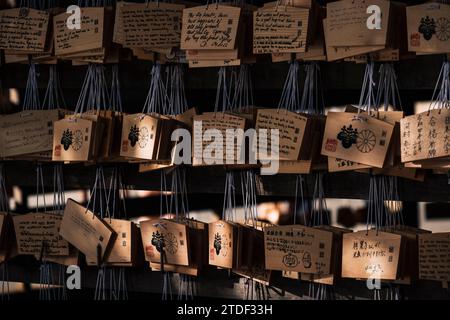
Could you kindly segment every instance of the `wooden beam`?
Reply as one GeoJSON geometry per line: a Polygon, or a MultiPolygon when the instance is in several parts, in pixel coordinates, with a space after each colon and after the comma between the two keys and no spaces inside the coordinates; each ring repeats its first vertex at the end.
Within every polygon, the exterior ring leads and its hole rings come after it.
{"type": "MultiPolygon", "coordinates": [[[[399,178],[398,192],[401,200],[416,202],[422,201],[433,202],[450,202],[450,186],[446,175],[429,174],[423,182],[413,181],[399,178]]],[[[325,197],[330,198],[357,199],[368,199],[370,174],[351,172],[341,172],[339,173],[326,173],[325,178],[325,197]]],[[[188,192],[195,194],[222,194],[224,190],[226,170],[222,167],[204,167],[200,168],[188,167],[186,172],[188,192]]],[[[271,176],[259,176],[258,187],[260,197],[270,197],[291,198],[295,197],[295,185],[297,176],[293,174],[282,174],[271,176]]],[[[142,173],[138,173],[138,166],[134,164],[123,164],[126,168],[123,183],[131,189],[140,190],[160,190],[160,171],[142,173]]],[[[24,187],[35,187],[35,165],[31,162],[22,162],[14,161],[5,163],[7,185],[14,185],[24,187]]],[[[87,166],[80,164],[64,165],[64,179],[66,189],[88,188],[92,186],[95,178],[95,166],[87,166]]],[[[44,164],[44,182],[48,191],[53,189],[53,173],[52,164],[44,164]]],[[[305,175],[307,184],[306,195],[310,197],[314,194],[315,175],[305,175]]],[[[236,188],[237,192],[241,193],[239,175],[237,172],[236,188]]],[[[105,164],[106,176],[111,165],[105,164]]],[[[167,187],[170,191],[170,180],[167,187]]]]}

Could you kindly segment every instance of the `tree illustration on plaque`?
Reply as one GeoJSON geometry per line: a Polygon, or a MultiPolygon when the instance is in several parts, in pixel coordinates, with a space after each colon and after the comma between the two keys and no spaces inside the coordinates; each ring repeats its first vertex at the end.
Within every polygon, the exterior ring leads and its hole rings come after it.
{"type": "Polygon", "coordinates": [[[427,16],[423,18],[422,17],[421,22],[418,31],[420,32],[419,33],[423,34],[425,40],[429,41],[436,32],[436,26],[435,21],[434,19],[429,17],[430,16],[427,16]]]}
{"type": "Polygon", "coordinates": [[[133,126],[131,126],[130,131],[128,136],[128,140],[129,140],[132,147],[135,147],[137,142],[138,142],[139,138],[139,128],[135,125],[133,126]]]}
{"type": "Polygon", "coordinates": [[[214,246],[216,253],[216,255],[219,255],[222,247],[222,238],[220,234],[218,233],[217,233],[214,238],[214,246]]]}
{"type": "Polygon", "coordinates": [[[151,243],[157,250],[157,251],[161,253],[163,250],[165,246],[165,239],[163,234],[158,231],[152,233],[152,238],[151,243]]]}
{"type": "Polygon", "coordinates": [[[135,125],[131,126],[130,131],[128,137],[131,146],[134,147],[138,144],[140,148],[144,148],[147,144],[149,139],[149,135],[147,127],[142,127],[140,128],[136,126],[138,125],[135,125]]]}
{"type": "Polygon", "coordinates": [[[70,129],[68,129],[63,132],[61,140],[61,144],[63,145],[64,149],[65,150],[67,151],[72,144],[73,142],[73,134],[70,129]]]}
{"type": "Polygon", "coordinates": [[[358,131],[357,129],[353,129],[352,125],[349,125],[349,127],[343,126],[337,137],[337,139],[341,141],[342,145],[345,149],[349,149],[352,145],[357,143],[358,131]]]}

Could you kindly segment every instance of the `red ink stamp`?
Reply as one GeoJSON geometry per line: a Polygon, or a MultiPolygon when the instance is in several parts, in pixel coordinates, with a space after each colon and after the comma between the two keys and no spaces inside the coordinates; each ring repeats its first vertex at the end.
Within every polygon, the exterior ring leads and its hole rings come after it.
{"type": "Polygon", "coordinates": [[[420,34],[418,33],[414,33],[410,35],[410,45],[413,47],[419,47],[420,45],[420,34]]]}
{"type": "Polygon", "coordinates": [[[214,260],[215,254],[215,249],[213,248],[211,249],[210,250],[210,260],[214,260]]]}
{"type": "Polygon", "coordinates": [[[151,246],[146,246],[145,248],[145,252],[147,256],[153,258],[155,254],[154,255],[154,250],[153,246],[149,245],[151,246]]]}
{"type": "Polygon", "coordinates": [[[61,145],[59,145],[55,146],[55,148],[54,153],[56,157],[62,156],[61,155],[61,145]]]}
{"type": "Polygon", "coordinates": [[[122,150],[123,152],[127,152],[128,150],[128,140],[123,140],[122,145],[122,150]]]}
{"type": "Polygon", "coordinates": [[[338,141],[335,139],[327,139],[326,145],[325,146],[325,150],[331,152],[336,152],[338,141]]]}

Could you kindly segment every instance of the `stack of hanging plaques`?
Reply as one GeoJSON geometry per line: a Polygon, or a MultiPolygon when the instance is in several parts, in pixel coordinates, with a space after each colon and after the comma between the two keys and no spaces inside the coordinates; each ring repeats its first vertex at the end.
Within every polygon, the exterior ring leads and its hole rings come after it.
{"type": "Polygon", "coordinates": [[[183,16],[181,36],[181,49],[186,50],[186,57],[189,62],[189,67],[204,67],[235,66],[241,64],[239,45],[240,45],[238,34],[242,34],[243,28],[241,21],[241,16],[242,8],[230,5],[224,5],[217,2],[209,5],[183,9],[183,16]]]}
{"type": "Polygon", "coordinates": [[[444,61],[428,111],[405,117],[401,121],[401,160],[406,167],[421,168],[425,169],[448,170],[450,163],[450,128],[448,124],[450,117],[450,111],[448,107],[450,100],[450,62],[445,62],[444,61]]]}
{"type": "Polygon", "coordinates": [[[106,132],[104,141],[102,144],[102,151],[100,157],[102,161],[119,162],[127,161],[128,160],[120,156],[123,122],[123,118],[127,115],[123,111],[121,89],[119,78],[119,65],[112,65],[112,80],[110,98],[108,106],[106,110],[102,110],[101,112],[106,122],[105,130],[106,132]]]}
{"type": "Polygon", "coordinates": [[[220,268],[231,269],[235,269],[238,264],[237,261],[239,257],[238,246],[238,241],[240,225],[234,222],[236,217],[235,210],[235,197],[234,176],[234,172],[227,172],[226,174],[224,194],[224,199],[222,215],[222,219],[218,221],[209,224],[208,229],[208,244],[209,264],[220,268]]]}
{"type": "Polygon", "coordinates": [[[346,0],[342,0],[331,3],[327,5],[327,17],[323,21],[325,39],[327,55],[327,61],[333,61],[343,59],[363,63],[367,62],[366,54],[370,54],[372,60],[389,61],[399,60],[406,51],[405,35],[406,31],[406,5],[394,3],[384,0],[358,1],[346,0]],[[367,24],[370,15],[366,12],[369,5],[377,5],[382,11],[380,28],[368,29],[367,24]]]}
{"type": "Polygon", "coordinates": [[[264,234],[262,230],[265,225],[260,222],[258,226],[242,224],[238,224],[237,235],[236,263],[232,271],[237,274],[254,280],[266,285],[270,285],[271,275],[270,270],[266,270],[265,262],[264,241],[264,234]]]}
{"type": "Polygon", "coordinates": [[[118,234],[104,220],[99,218],[92,212],[70,198],[66,205],[61,223],[59,232],[60,236],[75,247],[87,257],[96,257],[97,266],[104,262],[115,243],[118,234]]]}
{"type": "Polygon", "coordinates": [[[141,159],[156,160],[158,155],[158,147],[161,130],[161,118],[155,115],[149,115],[141,113],[142,114],[137,114],[127,115],[123,117],[121,144],[121,149],[120,156],[128,158],[136,158],[141,159]]]}
{"type": "MultiPolygon", "coordinates": [[[[114,151],[118,152],[117,146],[120,142],[113,140],[120,135],[122,127],[121,123],[123,115],[120,108],[120,102],[116,102],[112,99],[109,99],[108,87],[106,82],[105,67],[98,65],[90,65],[88,71],[88,78],[86,86],[88,86],[87,96],[95,98],[89,98],[86,104],[89,109],[81,114],[83,118],[93,121],[97,124],[94,134],[94,157],[99,160],[104,161],[115,157],[114,151]]],[[[113,81],[118,82],[118,69],[113,72],[113,81]]],[[[114,94],[120,98],[120,92],[111,92],[114,94]]],[[[122,160],[116,158],[114,160],[122,160]]]]}
{"type": "Polygon", "coordinates": [[[237,249],[238,237],[238,227],[235,223],[222,220],[209,224],[208,228],[209,238],[208,242],[209,264],[221,268],[232,269],[236,267],[237,263],[238,247],[237,249]]]}
{"type": "Polygon", "coordinates": [[[427,234],[419,234],[419,279],[424,280],[438,281],[442,283],[444,288],[448,288],[448,282],[450,282],[450,257],[448,253],[450,250],[450,233],[431,233],[427,234]]]}
{"type": "MultiPolygon", "coordinates": [[[[13,217],[14,230],[17,244],[17,254],[34,256],[39,261],[48,261],[48,258],[62,258],[70,255],[69,243],[61,237],[59,233],[62,219],[60,212],[54,211],[37,212],[27,214],[15,215],[13,217]]],[[[39,198],[45,194],[42,168],[39,164],[36,169],[36,179],[37,188],[36,199],[36,207],[39,208],[39,198]]],[[[45,207],[45,199],[44,201],[44,209],[45,207]]]]}
{"type": "Polygon", "coordinates": [[[111,7],[81,7],[81,20],[79,21],[81,28],[68,28],[67,23],[68,19],[72,13],[62,13],[54,17],[53,21],[55,54],[59,59],[68,60],[72,60],[74,65],[93,63],[107,63],[105,62],[118,63],[118,49],[111,46],[111,38],[112,34],[108,31],[113,29],[113,11],[111,7]]]}
{"type": "Polygon", "coordinates": [[[346,160],[363,165],[379,168],[383,168],[387,157],[392,134],[394,129],[394,125],[386,121],[380,120],[371,116],[366,113],[329,112],[327,118],[321,153],[326,156],[343,160],[346,160]]]}
{"type": "Polygon", "coordinates": [[[67,241],[62,238],[59,234],[62,218],[61,214],[50,212],[46,212],[44,213],[31,213],[23,215],[15,215],[13,218],[17,244],[18,252],[19,255],[33,255],[39,260],[48,256],[69,256],[69,245],[67,241]]]}
{"type": "MultiPolygon", "coordinates": [[[[290,72],[289,73],[279,106],[287,109],[294,110],[306,120],[306,126],[302,131],[301,127],[298,133],[305,132],[304,137],[301,138],[301,142],[300,159],[280,160],[278,173],[288,173],[307,174],[314,170],[323,170],[327,168],[327,158],[321,155],[321,145],[325,124],[323,90],[321,83],[320,69],[317,63],[311,63],[305,66],[306,76],[303,93],[300,101],[299,86],[297,73],[299,67],[297,63],[292,63],[290,72]]],[[[290,136],[285,134],[280,126],[279,130],[283,137],[290,138],[290,136]]],[[[272,126],[272,130],[277,128],[272,126]]],[[[263,163],[263,167],[268,165],[263,163]]]]}
{"type": "Polygon", "coordinates": [[[42,155],[51,152],[53,145],[53,122],[62,119],[71,112],[60,109],[52,110],[27,110],[17,113],[0,117],[0,156],[3,158],[10,158],[33,159],[40,158],[42,161],[42,155]]]}
{"type": "MultiPolygon", "coordinates": [[[[51,154],[53,139],[53,122],[62,119],[69,111],[58,108],[60,106],[52,106],[46,105],[44,110],[41,106],[38,90],[36,64],[30,64],[25,95],[22,105],[22,112],[0,116],[0,157],[8,159],[31,160],[40,160],[42,161],[51,159],[51,154]]],[[[49,87],[53,84],[49,81],[49,87]]],[[[46,103],[48,99],[44,99],[44,103],[46,103]]],[[[54,70],[52,65],[51,69],[54,70]]]]}
{"type": "Polygon", "coordinates": [[[143,109],[141,113],[124,115],[122,122],[122,130],[120,156],[127,158],[131,161],[155,160],[159,161],[164,160],[170,162],[172,149],[174,144],[171,139],[172,133],[175,129],[183,124],[169,115],[169,102],[164,82],[162,76],[161,65],[157,64],[153,66],[151,74],[151,83],[143,109]]]}
{"type": "Polygon", "coordinates": [[[179,53],[181,29],[182,13],[185,5],[173,3],[155,2],[138,3],[124,2],[118,2],[116,9],[113,42],[120,44],[125,48],[129,48],[138,59],[147,60],[155,60],[154,52],[159,54],[163,60],[179,53]]]}
{"type": "MultiPolygon", "coordinates": [[[[104,264],[108,266],[127,267],[132,267],[139,266],[141,262],[141,242],[139,229],[134,222],[120,219],[107,218],[103,220],[117,235],[113,242],[110,250],[105,257],[104,264]]],[[[88,265],[97,266],[97,260],[95,256],[87,256],[86,261],[88,265]]]]}
{"type": "Polygon", "coordinates": [[[18,63],[16,62],[28,63],[30,57],[32,61],[43,61],[51,59],[52,48],[51,33],[51,27],[49,22],[51,21],[51,15],[50,11],[38,10],[26,7],[0,10],[0,49],[5,49],[5,63],[18,63]]]}
{"type": "Polygon", "coordinates": [[[219,71],[215,105],[214,112],[208,112],[193,117],[193,157],[192,162],[194,166],[215,165],[237,166],[240,167],[247,163],[248,147],[244,140],[245,136],[245,132],[248,127],[248,123],[246,118],[241,116],[235,115],[227,87],[229,84],[227,76],[227,67],[221,67],[219,71]],[[210,143],[214,140],[217,143],[210,143]]]}
{"type": "Polygon", "coordinates": [[[300,225],[289,225],[285,226],[272,226],[264,228],[265,254],[265,262],[267,270],[275,270],[311,274],[316,278],[326,277],[332,273],[333,232],[308,227],[300,225]]]}
{"type": "Polygon", "coordinates": [[[321,151],[322,155],[329,157],[329,169],[332,171],[342,171],[333,169],[333,165],[337,164],[338,168],[342,162],[349,165],[343,166],[344,170],[350,167],[353,169],[359,169],[364,168],[364,165],[370,167],[382,168],[388,165],[392,165],[389,155],[389,151],[394,152],[391,148],[391,143],[393,139],[395,124],[403,114],[402,112],[386,112],[382,114],[378,112],[372,86],[374,69],[374,65],[372,62],[367,64],[362,87],[359,105],[356,113],[346,111],[344,112],[328,112],[326,122],[321,151]]]}
{"type": "Polygon", "coordinates": [[[193,133],[194,148],[193,153],[193,166],[216,165],[241,165],[246,163],[244,157],[246,149],[243,140],[243,136],[240,136],[241,139],[232,140],[233,144],[227,143],[229,140],[227,130],[234,132],[245,131],[247,127],[247,122],[245,118],[224,112],[209,112],[194,116],[193,133]],[[209,152],[210,138],[211,132],[220,132],[220,136],[218,135],[221,140],[217,145],[215,149],[209,152]]]}
{"type": "Polygon", "coordinates": [[[365,231],[360,231],[343,235],[342,268],[342,278],[369,279],[394,280],[398,279],[400,267],[400,262],[402,243],[402,236],[397,234],[374,230],[369,230],[365,231]]]}
{"type": "Polygon", "coordinates": [[[189,108],[185,93],[184,80],[184,66],[181,64],[171,65],[166,67],[166,77],[165,82],[167,85],[168,106],[165,113],[169,118],[173,120],[173,130],[170,138],[174,143],[170,151],[171,156],[170,160],[166,159],[159,161],[152,161],[144,163],[140,163],[139,168],[139,172],[143,172],[157,170],[164,168],[169,168],[181,163],[187,163],[185,156],[190,159],[189,155],[185,151],[185,141],[184,134],[190,132],[192,129],[193,117],[197,114],[197,110],[194,108],[189,108]]]}
{"type": "Polygon", "coordinates": [[[273,2],[267,3],[261,8],[254,12],[253,23],[253,52],[256,54],[272,54],[272,61],[276,62],[281,61],[287,61],[291,60],[292,54],[306,52],[309,34],[311,1],[300,1],[303,3],[296,3],[292,4],[287,1],[273,2]]]}
{"type": "Polygon", "coordinates": [[[104,67],[91,64],[88,68],[74,115],[67,115],[64,119],[54,122],[53,143],[53,148],[52,161],[58,161],[71,162],[90,161],[96,159],[102,152],[101,146],[109,145],[109,143],[103,144],[102,141],[105,137],[103,136],[108,125],[107,115],[103,111],[107,102],[104,93],[105,87],[99,84],[105,81],[99,71],[104,67]],[[87,110],[85,108],[97,108],[87,110]]]}
{"type": "MultiPolygon", "coordinates": [[[[296,53],[295,58],[301,61],[326,61],[327,57],[325,47],[325,41],[323,25],[323,21],[326,17],[326,7],[320,5],[315,1],[302,1],[297,5],[297,1],[293,1],[293,6],[301,6],[306,8],[310,8],[310,14],[308,32],[306,52],[302,52],[296,53]]],[[[272,54],[272,61],[285,61],[288,57],[284,54],[276,55],[272,54]]]]}
{"type": "Polygon", "coordinates": [[[341,277],[342,255],[342,251],[343,235],[352,232],[352,230],[330,226],[325,225],[316,227],[317,229],[331,232],[333,235],[331,257],[330,274],[313,274],[301,273],[300,280],[311,281],[318,283],[330,285],[334,285],[341,277]]]}
{"type": "Polygon", "coordinates": [[[408,47],[409,51],[414,52],[419,55],[446,53],[450,53],[450,5],[441,3],[427,3],[419,5],[407,7],[407,31],[408,47]]]}
{"type": "Polygon", "coordinates": [[[401,255],[399,259],[399,263],[397,279],[393,282],[400,284],[411,284],[419,279],[419,239],[422,235],[426,235],[432,232],[425,230],[402,225],[391,228],[384,228],[381,230],[402,236],[402,242],[401,255]]]}
{"type": "MultiPolygon", "coordinates": [[[[298,75],[299,65],[297,61],[291,62],[282,93],[278,108],[268,109],[258,109],[255,128],[258,133],[258,159],[262,162],[268,160],[279,160],[283,163],[292,162],[299,172],[302,171],[309,172],[311,168],[311,162],[306,164],[306,170],[302,169],[304,163],[295,163],[299,160],[310,160],[312,157],[313,144],[316,143],[314,137],[316,135],[315,124],[319,124],[315,120],[315,116],[300,112],[298,112],[301,108],[298,79],[298,75]],[[267,131],[267,135],[265,138],[261,133],[267,131]]],[[[284,170],[283,165],[279,166],[284,170]]]]}
{"type": "MultiPolygon", "coordinates": [[[[400,120],[403,119],[403,111],[378,111],[369,114],[372,118],[386,122],[394,126],[393,128],[391,141],[385,157],[386,159],[380,172],[390,167],[392,167],[398,164],[397,159],[397,151],[399,148],[399,128],[400,120]]],[[[328,170],[331,172],[366,169],[372,168],[370,165],[365,165],[361,163],[342,158],[335,158],[328,156],[328,170]]],[[[358,110],[358,108],[354,106],[347,106],[344,111],[356,114],[360,114],[367,116],[367,112],[358,110]]]]}
{"type": "Polygon", "coordinates": [[[205,236],[207,229],[206,224],[196,221],[179,221],[164,219],[141,221],[140,226],[146,262],[148,261],[152,270],[159,271],[161,270],[196,276],[203,267],[205,260],[205,249],[202,244],[205,240],[205,236]]]}

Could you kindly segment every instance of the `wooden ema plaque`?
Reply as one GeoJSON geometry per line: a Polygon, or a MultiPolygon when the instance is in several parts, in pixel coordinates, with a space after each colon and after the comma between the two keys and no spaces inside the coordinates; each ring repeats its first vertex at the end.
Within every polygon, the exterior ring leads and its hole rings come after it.
{"type": "Polygon", "coordinates": [[[94,215],[93,213],[71,199],[70,198],[67,202],[60,228],[60,235],[71,244],[88,257],[100,257],[100,263],[104,261],[114,242],[117,235],[109,225],[94,215]]]}
{"type": "Polygon", "coordinates": [[[241,157],[242,153],[246,150],[244,140],[243,132],[246,127],[246,119],[241,117],[225,113],[218,112],[216,113],[208,113],[194,116],[193,129],[193,165],[224,164],[245,164],[245,158],[241,157]],[[223,139],[217,143],[214,143],[216,139],[223,139]],[[231,130],[231,135],[228,131],[226,130],[231,130]],[[241,136],[239,132],[243,134],[241,136]]]}
{"type": "MultiPolygon", "coordinates": [[[[399,124],[404,114],[402,111],[381,111],[377,112],[374,112],[370,114],[373,118],[387,122],[394,125],[394,129],[391,140],[391,144],[390,144],[383,169],[372,169],[377,171],[386,170],[385,175],[401,175],[400,170],[396,170],[392,167],[399,161],[400,154],[396,151],[399,149],[400,141],[400,137],[399,124]]],[[[356,170],[367,169],[371,168],[371,166],[344,159],[328,157],[328,172],[334,172],[356,170]]],[[[352,106],[346,106],[345,112],[357,113],[359,108],[352,106]]],[[[406,172],[403,172],[401,176],[405,176],[406,172]]],[[[367,112],[362,112],[363,115],[367,115],[367,112]]],[[[411,174],[415,176],[415,171],[411,174]]]]}
{"type": "Polygon", "coordinates": [[[401,120],[401,162],[407,162],[445,157],[450,156],[450,110],[444,109],[435,109],[426,112],[406,117],[401,120]]]}
{"type": "Polygon", "coordinates": [[[208,228],[209,238],[208,245],[209,257],[209,264],[215,266],[223,268],[232,269],[236,265],[237,253],[237,227],[235,224],[221,220],[210,224],[208,228]]]}
{"type": "MultiPolygon", "coordinates": [[[[300,160],[283,160],[279,161],[279,166],[278,173],[283,174],[283,173],[294,174],[308,174],[315,170],[327,170],[327,157],[320,155],[326,118],[322,116],[309,115],[307,121],[307,131],[302,139],[304,142],[300,151],[300,160]]],[[[270,164],[263,164],[263,167],[268,167],[270,164]]]]}
{"type": "Polygon", "coordinates": [[[328,112],[321,153],[326,156],[343,159],[379,168],[382,168],[385,162],[394,128],[394,125],[381,120],[376,119],[367,115],[344,112],[328,112]]]}
{"type": "MultiPolygon", "coordinates": [[[[138,228],[132,221],[117,219],[111,219],[107,218],[103,220],[113,229],[117,236],[113,243],[110,251],[104,261],[106,265],[111,266],[131,267],[136,265],[138,261],[139,255],[140,239],[139,238],[140,234],[138,228]]],[[[97,265],[96,257],[86,257],[87,265],[97,265]]]]}
{"type": "Polygon", "coordinates": [[[431,280],[443,282],[450,282],[450,233],[435,233],[431,234],[419,234],[419,279],[426,280],[431,280]]]}
{"type": "Polygon", "coordinates": [[[270,270],[266,270],[265,264],[264,239],[264,233],[260,230],[251,226],[238,224],[237,227],[237,253],[235,261],[236,261],[235,265],[232,271],[241,276],[253,279],[267,285],[269,284],[271,274],[270,270]]]}
{"type": "Polygon", "coordinates": [[[450,18],[450,5],[435,3],[425,3],[425,4],[413,6],[409,6],[406,8],[407,16],[407,28],[408,50],[412,52],[431,54],[442,53],[450,53],[450,34],[449,30],[450,18]]]}
{"type": "Polygon", "coordinates": [[[146,4],[130,3],[125,3],[118,7],[119,20],[120,24],[118,28],[122,29],[119,35],[119,39],[114,39],[125,47],[132,48],[161,49],[166,48],[171,49],[171,48],[180,46],[182,13],[185,6],[179,4],[150,2],[146,4]]]}
{"type": "Polygon", "coordinates": [[[69,245],[67,241],[62,238],[59,234],[62,217],[61,215],[52,213],[31,213],[29,214],[13,216],[15,234],[17,242],[18,254],[23,255],[52,256],[63,256],[69,254],[69,245]]]}
{"type": "Polygon", "coordinates": [[[337,47],[348,46],[386,46],[388,42],[389,30],[390,6],[390,2],[386,0],[354,1],[355,0],[343,0],[327,4],[327,15],[326,32],[328,36],[327,46],[337,47]],[[366,12],[369,5],[378,5],[382,12],[381,19],[381,28],[373,30],[367,28],[367,22],[370,15],[366,12]]]}
{"type": "Polygon", "coordinates": [[[323,275],[317,274],[306,274],[302,273],[300,277],[301,280],[324,284],[331,285],[335,284],[337,279],[340,279],[341,275],[342,255],[342,251],[343,235],[352,232],[352,230],[346,229],[330,226],[320,226],[316,229],[332,232],[333,234],[333,243],[331,257],[331,263],[330,274],[323,275]]]}
{"type": "Polygon", "coordinates": [[[325,275],[330,274],[331,266],[331,258],[333,234],[332,232],[307,227],[299,225],[292,225],[288,226],[276,226],[264,228],[265,252],[265,264],[267,270],[293,271],[311,274],[325,275]]]}
{"type": "Polygon", "coordinates": [[[93,134],[95,130],[95,124],[93,121],[81,118],[78,116],[73,116],[54,122],[53,148],[52,159],[54,161],[85,161],[90,160],[94,143],[93,134]]]}
{"type": "Polygon", "coordinates": [[[100,7],[96,8],[81,8],[81,19],[80,23],[82,27],[81,29],[71,29],[67,28],[67,20],[70,14],[64,13],[57,15],[53,18],[54,35],[55,55],[60,56],[93,50],[98,50],[104,46],[105,8],[100,7]]]}
{"type": "Polygon", "coordinates": [[[325,43],[327,56],[327,61],[335,61],[356,56],[379,51],[384,49],[385,47],[384,45],[380,46],[347,46],[349,45],[335,47],[330,45],[330,41],[329,36],[327,30],[327,19],[323,19],[322,22],[323,22],[325,43]]]}
{"type": "Polygon", "coordinates": [[[41,110],[25,111],[0,118],[0,152],[2,157],[14,157],[16,156],[51,151],[53,144],[53,122],[63,118],[66,110],[41,110]]]}
{"type": "Polygon", "coordinates": [[[102,110],[92,109],[83,113],[81,116],[82,119],[92,121],[94,125],[92,132],[92,136],[90,150],[90,158],[102,158],[108,152],[112,137],[112,111],[108,110],[102,110]]]}
{"type": "Polygon", "coordinates": [[[184,113],[176,115],[174,118],[178,121],[186,125],[188,127],[186,128],[192,129],[193,126],[194,116],[198,115],[197,109],[194,107],[193,107],[184,112],[184,113]]]}
{"type": "Polygon", "coordinates": [[[18,8],[3,10],[0,11],[0,49],[11,50],[29,53],[33,53],[44,52],[46,47],[49,22],[50,17],[48,12],[22,7],[24,8],[18,8]]]}
{"type": "Polygon", "coordinates": [[[106,221],[110,226],[118,235],[112,247],[108,257],[106,261],[115,264],[132,264],[136,255],[136,251],[137,242],[136,235],[138,230],[137,229],[133,222],[124,220],[114,219],[106,219],[106,221]]]}
{"type": "Polygon", "coordinates": [[[342,278],[349,278],[364,279],[371,278],[385,280],[397,280],[401,243],[403,238],[399,235],[380,231],[370,230],[344,234],[343,237],[342,265],[342,278]]]}
{"type": "Polygon", "coordinates": [[[235,47],[241,8],[223,5],[211,5],[188,8],[183,10],[183,16],[181,38],[181,49],[187,50],[224,49],[234,49],[235,47]]]}
{"type": "Polygon", "coordinates": [[[120,155],[123,157],[135,158],[142,159],[155,160],[157,156],[158,144],[158,139],[160,131],[160,121],[158,118],[144,114],[133,114],[123,116],[121,147],[120,155]]]}
{"type": "Polygon", "coordinates": [[[172,221],[163,219],[145,221],[140,223],[141,233],[144,250],[146,261],[157,263],[164,263],[185,266],[189,266],[188,235],[188,228],[186,225],[172,221]]]}
{"type": "Polygon", "coordinates": [[[264,7],[257,10],[253,15],[253,53],[257,54],[270,53],[294,53],[306,51],[308,29],[310,9],[298,8],[287,6],[275,6],[273,7],[264,7]]]}
{"type": "Polygon", "coordinates": [[[384,231],[400,235],[402,238],[401,254],[399,258],[399,263],[397,279],[394,283],[405,284],[410,284],[414,281],[418,280],[419,272],[419,242],[418,237],[422,234],[428,234],[432,232],[425,230],[411,227],[407,226],[397,226],[394,228],[383,228],[383,232],[384,231]]]}
{"type": "Polygon", "coordinates": [[[284,160],[298,160],[301,155],[303,150],[307,148],[303,143],[308,135],[310,123],[305,115],[303,115],[283,109],[258,109],[255,128],[258,133],[258,137],[261,137],[261,130],[263,129],[267,130],[267,139],[258,139],[259,159],[278,159],[278,155],[274,154],[272,150],[279,150],[279,159],[284,160]],[[277,145],[271,134],[272,130],[278,130],[279,134],[279,141],[277,145]],[[259,149],[266,149],[268,152],[261,153],[259,149]]]}
{"type": "MultiPolygon", "coordinates": [[[[198,276],[202,270],[204,266],[208,265],[208,254],[207,250],[208,236],[208,224],[189,219],[183,222],[188,226],[189,260],[189,266],[183,266],[171,264],[164,264],[164,270],[172,272],[194,276],[198,276]]],[[[150,266],[153,271],[161,271],[161,263],[150,262],[150,266]]]]}
{"type": "Polygon", "coordinates": [[[191,264],[192,268],[196,269],[200,271],[206,266],[208,265],[209,254],[208,253],[208,242],[209,238],[208,229],[209,225],[205,223],[199,221],[193,220],[186,220],[189,230],[189,240],[191,264]]]}

